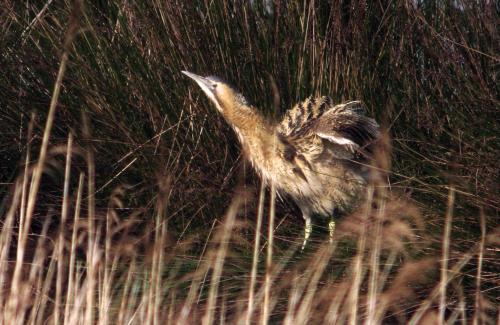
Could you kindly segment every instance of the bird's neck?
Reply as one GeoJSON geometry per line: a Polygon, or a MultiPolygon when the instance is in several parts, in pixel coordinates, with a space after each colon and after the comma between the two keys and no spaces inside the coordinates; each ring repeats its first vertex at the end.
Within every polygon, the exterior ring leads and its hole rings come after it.
{"type": "Polygon", "coordinates": [[[241,142],[266,142],[272,138],[274,134],[271,124],[253,107],[239,104],[235,104],[224,109],[223,114],[228,123],[230,124],[238,135],[241,142]]]}
{"type": "Polygon", "coordinates": [[[240,106],[225,107],[223,114],[225,118],[235,131],[242,145],[247,157],[258,170],[262,172],[271,169],[276,150],[276,146],[280,144],[270,122],[265,119],[255,108],[244,105],[238,105],[240,106]]]}

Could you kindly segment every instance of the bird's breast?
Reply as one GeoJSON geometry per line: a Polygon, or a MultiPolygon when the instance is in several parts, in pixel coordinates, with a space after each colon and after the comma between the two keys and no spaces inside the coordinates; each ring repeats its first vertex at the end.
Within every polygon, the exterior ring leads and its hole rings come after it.
{"type": "Polygon", "coordinates": [[[301,206],[307,205],[308,209],[319,214],[327,215],[336,208],[342,212],[350,211],[360,201],[365,185],[364,179],[340,159],[321,159],[322,147],[318,145],[301,143],[297,145],[293,145],[282,140],[278,137],[272,138],[247,137],[237,133],[242,143],[245,155],[266,184],[273,182],[279,191],[289,195],[301,206]]]}
{"type": "MultiPolygon", "coordinates": [[[[326,163],[311,159],[306,155],[298,155],[292,162],[284,159],[275,162],[271,178],[280,190],[288,194],[301,206],[307,205],[309,210],[322,215],[328,215],[336,208],[342,212],[348,212],[358,205],[364,195],[364,190],[366,183],[362,177],[355,172],[351,170],[339,161],[330,161],[326,163]]],[[[263,177],[269,177],[269,175],[263,175],[263,177]]]]}

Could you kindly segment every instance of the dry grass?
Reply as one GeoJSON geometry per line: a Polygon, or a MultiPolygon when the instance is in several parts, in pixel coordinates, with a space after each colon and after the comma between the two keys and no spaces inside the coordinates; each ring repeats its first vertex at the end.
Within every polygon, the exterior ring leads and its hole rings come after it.
{"type": "Polygon", "coordinates": [[[5,158],[1,167],[0,244],[0,324],[194,324],[228,324],[454,323],[493,324],[499,321],[499,251],[497,140],[498,127],[495,118],[499,97],[495,70],[499,64],[494,2],[441,4],[391,1],[275,2],[258,1],[235,4],[219,1],[198,2],[104,3],[46,1],[43,5],[8,2],[0,16],[3,73],[0,77],[2,138],[0,152],[5,158]],[[329,243],[320,224],[309,246],[301,253],[302,221],[288,203],[277,200],[274,189],[255,191],[257,182],[244,162],[232,134],[201,97],[179,78],[181,69],[221,74],[234,82],[271,117],[310,93],[332,95],[336,100],[363,99],[388,131],[376,159],[365,206],[338,222],[334,243],[329,243]]]}
{"type": "MultiPolygon", "coordinates": [[[[89,220],[91,208],[84,212],[88,218],[81,218],[83,193],[92,181],[81,173],[74,199],[69,194],[72,137],[65,147],[66,166],[61,213],[55,213],[65,221],[56,233],[49,235],[50,215],[46,216],[44,226],[38,235],[28,233],[31,218],[23,219],[18,231],[13,225],[14,218],[21,215],[28,205],[22,198],[33,192],[35,170],[20,177],[10,198],[10,210],[5,216],[1,236],[2,267],[0,271],[2,282],[2,322],[11,324],[38,323],[81,324],[180,323],[267,323],[282,320],[287,324],[364,322],[377,325],[386,321],[416,324],[427,323],[431,318],[437,322],[492,323],[493,302],[487,300],[488,292],[481,291],[481,265],[495,262],[495,251],[498,247],[498,229],[489,233],[483,231],[480,243],[452,258],[450,233],[452,221],[451,217],[455,198],[451,189],[441,256],[414,257],[418,250],[429,249],[430,244],[425,238],[421,215],[411,203],[380,193],[381,184],[370,186],[369,200],[357,214],[347,217],[339,225],[334,244],[325,239],[309,248],[310,253],[298,253],[302,238],[288,238],[292,245],[288,252],[273,253],[272,237],[277,230],[270,221],[268,237],[264,244],[267,248],[264,270],[259,271],[261,248],[258,238],[263,235],[257,230],[252,263],[246,263],[238,253],[244,246],[240,237],[245,226],[241,219],[245,202],[254,198],[246,191],[237,194],[201,256],[189,256],[191,242],[170,242],[168,232],[168,216],[160,214],[165,210],[165,197],[159,195],[157,215],[144,230],[133,230],[137,223],[133,215],[122,219],[117,212],[127,191],[118,190],[112,197],[104,216],[93,221],[89,220]],[[465,296],[462,282],[471,274],[464,270],[477,256],[476,295],[465,296]],[[184,265],[191,258],[198,260],[197,268],[189,273],[183,270],[184,265]],[[355,247],[353,255],[345,256],[346,251],[355,247]],[[13,260],[8,257],[17,251],[17,258],[13,260]],[[21,240],[25,233],[32,240],[21,240]],[[233,265],[243,261],[239,269],[233,265]],[[18,245],[11,240],[18,237],[18,245]]],[[[263,213],[264,190],[260,190],[259,221],[263,213]]]]}

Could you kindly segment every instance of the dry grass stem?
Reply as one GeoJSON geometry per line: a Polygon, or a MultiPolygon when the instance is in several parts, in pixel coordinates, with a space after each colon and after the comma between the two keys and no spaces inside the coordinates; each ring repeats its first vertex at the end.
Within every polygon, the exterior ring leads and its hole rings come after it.
{"type": "Polygon", "coordinates": [[[453,211],[455,200],[455,195],[454,188],[450,186],[450,190],[448,199],[448,203],[445,221],[445,226],[444,230],[442,251],[441,264],[441,271],[440,292],[439,315],[438,321],[441,325],[444,321],[444,317],[446,308],[446,291],[448,280],[448,265],[449,257],[451,228],[452,224],[453,211]]]}
{"type": "Polygon", "coordinates": [[[273,255],[273,245],[274,229],[275,209],[276,193],[275,184],[271,183],[270,191],[271,195],[270,200],[270,210],[269,214],[268,235],[267,249],[266,262],[266,269],[264,287],[264,298],[262,310],[261,320],[261,324],[267,324],[270,315],[271,303],[271,288],[272,284],[271,280],[273,255]]]}
{"type": "Polygon", "coordinates": [[[263,181],[261,183],[259,194],[258,208],[257,217],[257,222],[255,232],[255,238],[253,250],[252,267],[250,277],[250,281],[248,297],[248,306],[245,319],[245,324],[250,325],[253,311],[254,307],[254,294],[257,275],[257,268],[259,260],[260,242],[263,214],[264,210],[265,190],[265,185],[263,181]]]}

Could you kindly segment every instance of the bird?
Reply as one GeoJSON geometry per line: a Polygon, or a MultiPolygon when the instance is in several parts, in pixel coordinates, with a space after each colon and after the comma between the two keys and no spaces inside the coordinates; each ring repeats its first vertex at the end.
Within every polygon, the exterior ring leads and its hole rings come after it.
{"type": "Polygon", "coordinates": [[[370,164],[377,141],[380,137],[379,125],[374,119],[367,116],[366,106],[360,101],[350,101],[335,105],[330,97],[310,97],[297,104],[285,113],[281,121],[277,122],[270,121],[233,86],[218,76],[202,76],[183,70],[183,74],[195,81],[235,132],[245,155],[266,185],[273,183],[278,192],[286,194],[297,204],[305,221],[302,251],[305,247],[312,232],[312,217],[318,216],[322,219],[327,219],[331,242],[336,219],[353,211],[363,202],[370,177],[370,164]]]}

